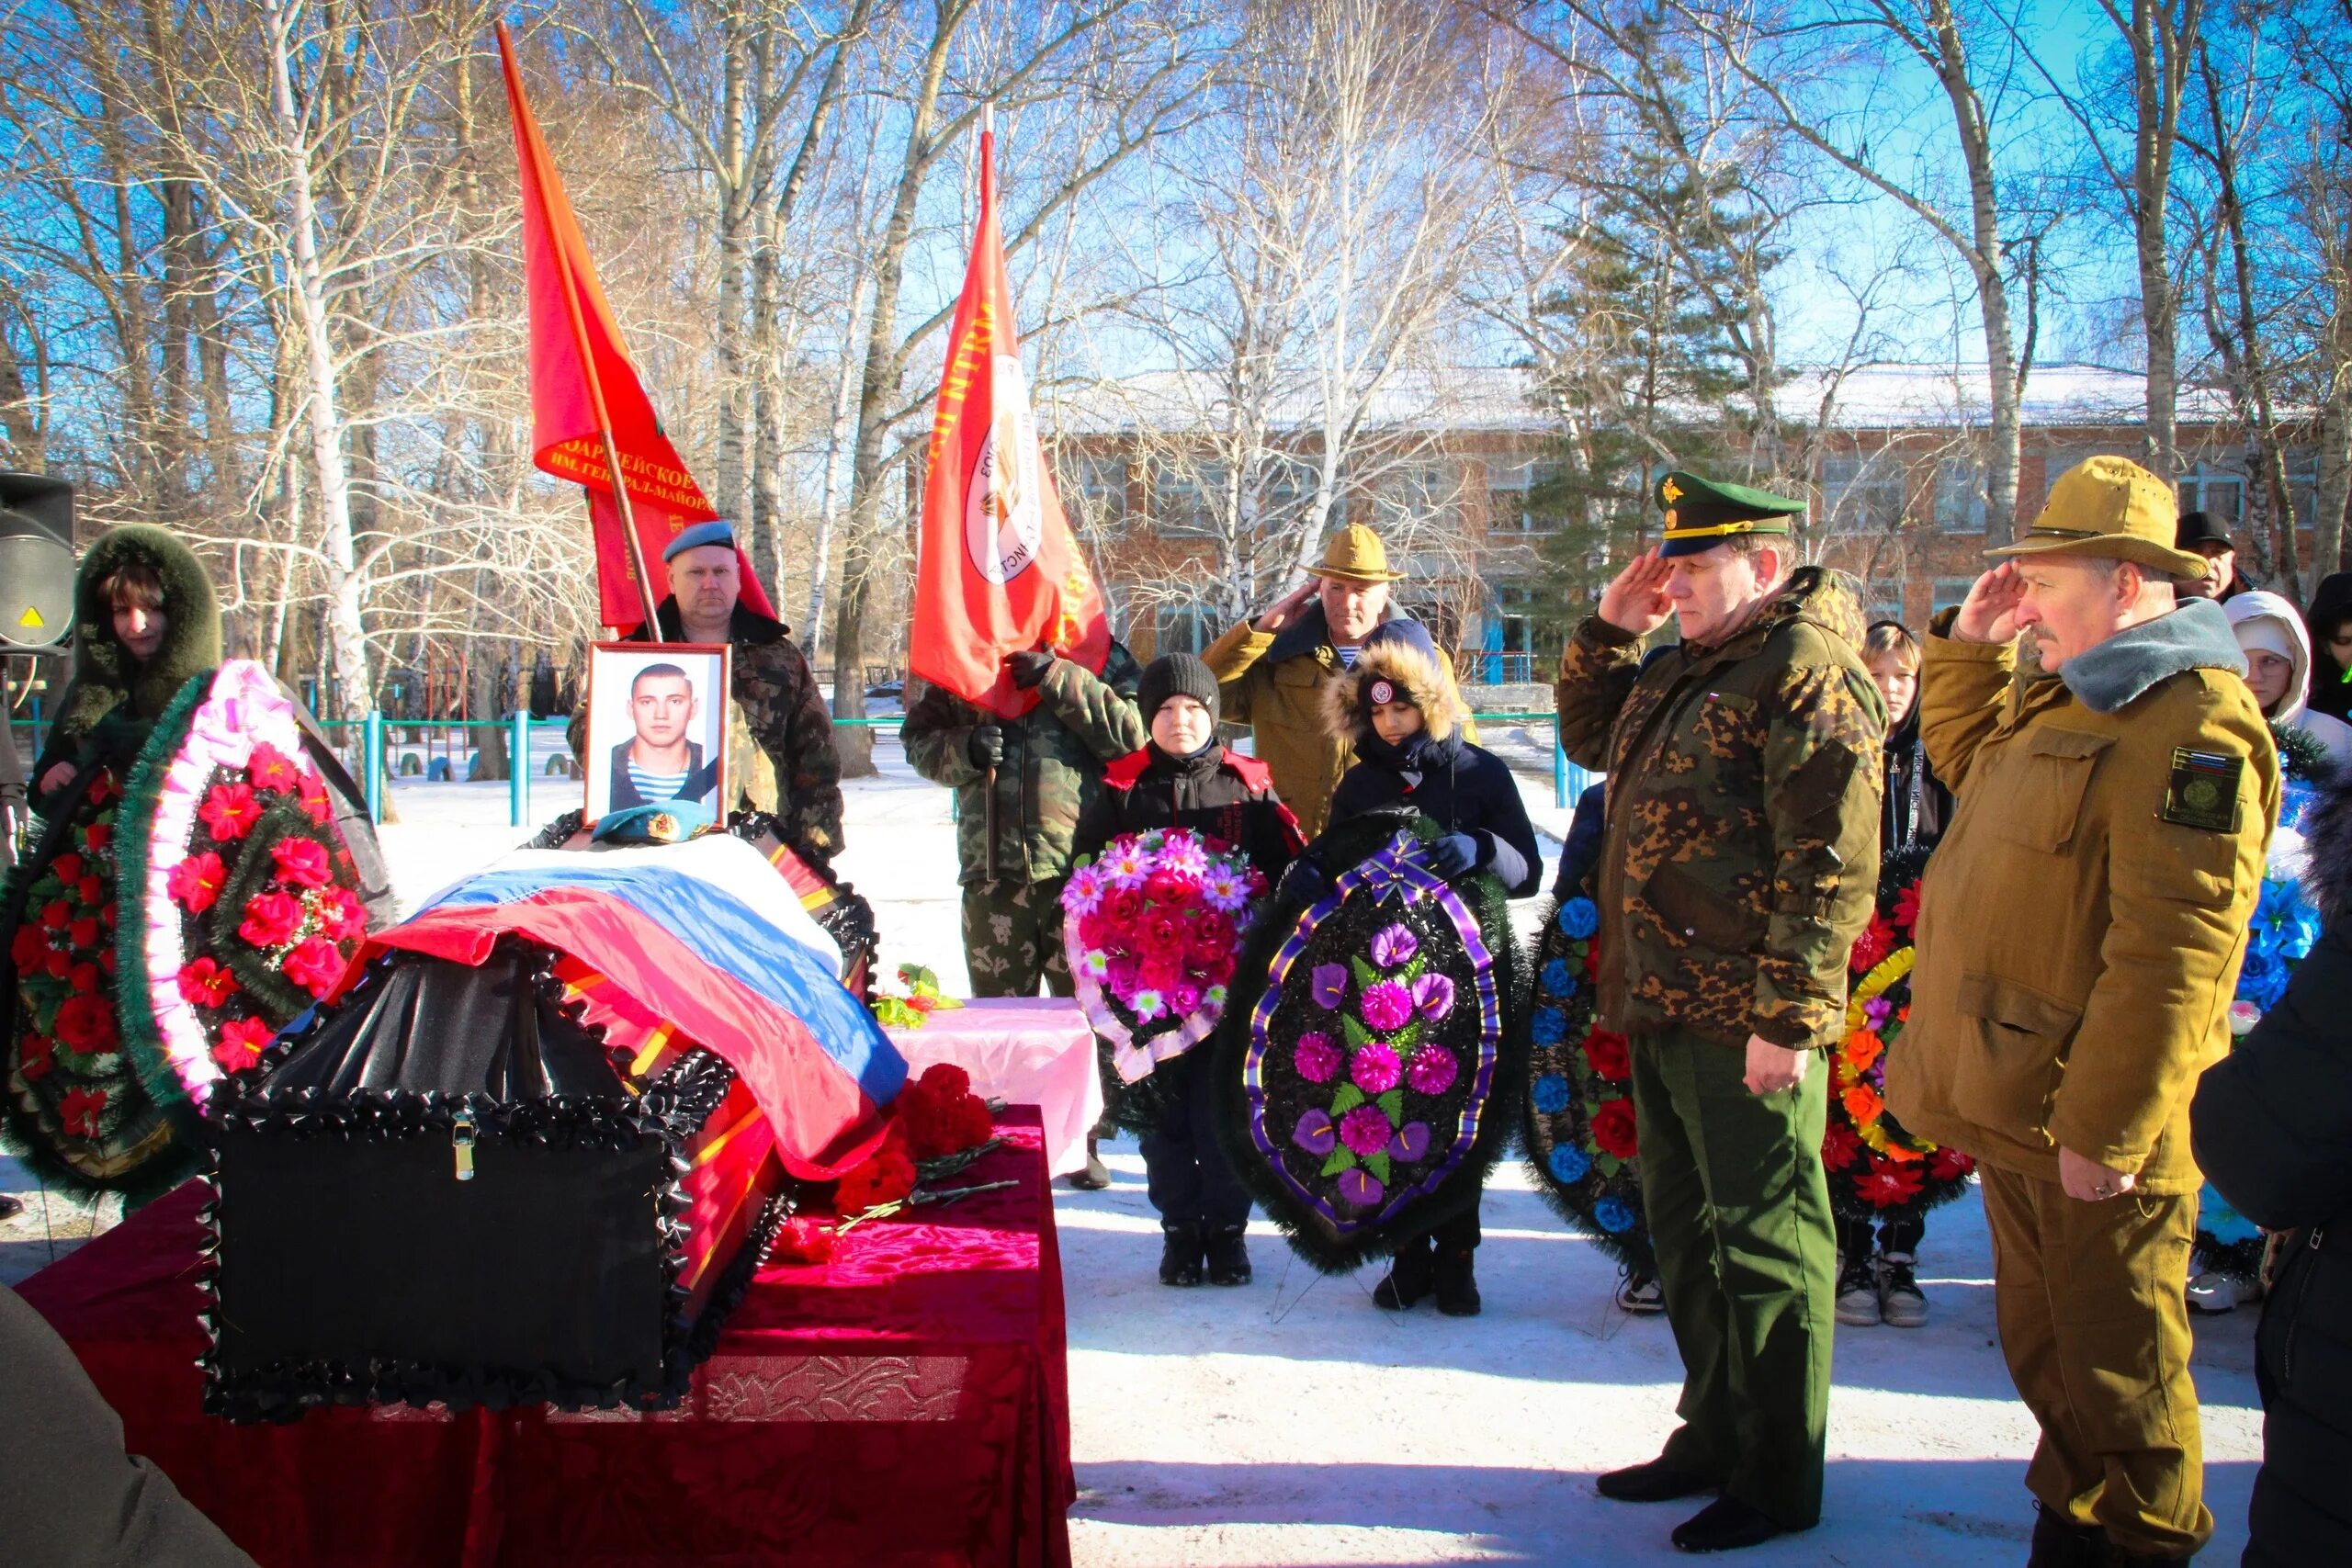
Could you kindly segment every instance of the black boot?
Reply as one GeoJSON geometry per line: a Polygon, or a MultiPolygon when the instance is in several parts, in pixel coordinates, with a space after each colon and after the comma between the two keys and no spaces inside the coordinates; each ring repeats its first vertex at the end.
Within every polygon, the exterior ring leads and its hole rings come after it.
{"type": "Polygon", "coordinates": [[[1405,1311],[1430,1292],[1434,1267],[1432,1243],[1425,1235],[1408,1241],[1395,1254],[1389,1272],[1374,1290],[1374,1303],[1386,1310],[1405,1311]]]}
{"type": "Polygon", "coordinates": [[[1446,1315],[1461,1317],[1478,1315],[1483,1306],[1474,1276],[1475,1247],[1454,1247],[1437,1251],[1434,1265],[1434,1288],[1439,1310],[1446,1315]]]}
{"type": "Polygon", "coordinates": [[[2110,1543],[2103,1528],[2095,1524],[2079,1524],[2036,1501],[2037,1513],[2027,1568],[2105,1568],[2109,1560],[2110,1543]]]}
{"type": "Polygon", "coordinates": [[[1686,1552],[1702,1553],[1743,1550],[1786,1533],[1781,1527],[1761,1512],[1735,1498],[1723,1495],[1671,1532],[1670,1539],[1675,1547],[1686,1552]]]}
{"type": "Polygon", "coordinates": [[[1163,1254],[1159,1269],[1159,1280],[1164,1285],[1177,1287],[1198,1286],[1203,1280],[1203,1242],[1199,1226],[1187,1223],[1163,1224],[1163,1254]]]}
{"type": "Polygon", "coordinates": [[[1233,1287],[1250,1284],[1253,1276],[1244,1240],[1244,1224],[1212,1227],[1205,1232],[1204,1246],[1207,1280],[1213,1285],[1233,1287]]]}

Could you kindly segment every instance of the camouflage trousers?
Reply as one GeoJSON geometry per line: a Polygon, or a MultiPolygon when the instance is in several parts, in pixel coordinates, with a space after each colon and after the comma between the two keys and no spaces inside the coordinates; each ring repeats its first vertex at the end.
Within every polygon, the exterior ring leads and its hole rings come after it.
{"type": "Polygon", "coordinates": [[[962,889],[962,935],[972,995],[978,998],[1035,997],[1041,978],[1051,996],[1073,997],[1074,984],[1069,970],[1062,935],[1063,915],[1059,901],[1066,877],[1031,883],[1004,880],[967,884],[962,889]]]}

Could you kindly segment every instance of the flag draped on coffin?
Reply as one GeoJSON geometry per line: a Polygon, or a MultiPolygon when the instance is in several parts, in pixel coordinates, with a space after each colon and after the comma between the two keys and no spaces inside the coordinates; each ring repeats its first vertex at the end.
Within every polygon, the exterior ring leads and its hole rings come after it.
{"type": "MultiPolygon", "coordinates": [[[[619,506],[615,498],[603,433],[610,432],[648,571],[658,571],[662,547],[685,526],[718,516],[662,429],[628,352],[554,163],[526,98],[510,38],[503,23],[497,30],[519,164],[530,348],[534,463],[545,473],[581,484],[588,493],[596,554],[603,625],[634,626],[663,594],[641,595],[633,573],[619,506]]],[[[773,618],[773,608],[739,545],[744,604],[773,618]]]]}
{"type": "Polygon", "coordinates": [[[839,949],[806,911],[793,888],[753,847],[728,835],[711,835],[679,845],[597,852],[518,851],[439,893],[402,924],[370,935],[368,946],[345,973],[346,988],[376,951],[400,948],[476,966],[488,960],[501,934],[514,932],[556,949],[601,982],[576,987],[589,1005],[589,1021],[620,1028],[616,1040],[641,1040],[647,1019],[708,1049],[732,1066],[767,1117],[787,1171],[811,1180],[836,1176],[871,1153],[887,1129],[880,1111],[895,1097],[906,1075],[903,1060],[864,1007],[838,980],[839,949]]]}
{"type": "Polygon", "coordinates": [[[1108,654],[1110,633],[1102,594],[1068,525],[1040,449],[1023,367],[997,213],[992,133],[981,137],[979,221],[956,315],[927,456],[928,468],[909,661],[913,673],[1009,718],[1023,716],[1041,699],[1013,686],[1002,665],[1007,654],[1046,645],[1099,674],[1108,654]]]}

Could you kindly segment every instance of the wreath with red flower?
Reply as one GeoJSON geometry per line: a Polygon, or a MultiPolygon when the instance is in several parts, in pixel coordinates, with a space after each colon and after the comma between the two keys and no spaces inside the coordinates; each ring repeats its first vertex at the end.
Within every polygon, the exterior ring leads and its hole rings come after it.
{"type": "Polygon", "coordinates": [[[200,1102],[221,1076],[252,1069],[278,1030],[333,991],[368,928],[356,863],[340,833],[326,782],[303,753],[302,734],[291,704],[260,666],[234,660],[177,699],[133,771],[128,790],[141,829],[125,843],[125,887],[140,889],[120,943],[125,996],[144,993],[151,1006],[127,1010],[123,1025],[144,1085],[166,1109],[200,1102]]]}
{"type": "Polygon", "coordinates": [[[1972,1156],[1905,1132],[1883,1103],[1886,1056],[1899,1040],[1910,1014],[1910,976],[1917,955],[1913,942],[1926,851],[1907,849],[1888,857],[1883,867],[1874,916],[1849,954],[1851,979],[1844,1035],[1831,1058],[1829,1111],[1821,1150],[1835,1212],[1840,1219],[1874,1221],[1925,1213],[1961,1195],[1976,1166],[1972,1156]]]}
{"type": "Polygon", "coordinates": [[[1531,1083],[1522,1126],[1522,1143],[1536,1189],[1556,1213],[1637,1277],[1655,1275],[1655,1259],[1642,1203],[1634,1108],[1631,1097],[1629,1043],[1623,1036],[1597,1026],[1594,1020],[1599,917],[1591,899],[1575,896],[1559,903],[1546,919],[1536,957],[1529,1017],[1531,1083]]]}

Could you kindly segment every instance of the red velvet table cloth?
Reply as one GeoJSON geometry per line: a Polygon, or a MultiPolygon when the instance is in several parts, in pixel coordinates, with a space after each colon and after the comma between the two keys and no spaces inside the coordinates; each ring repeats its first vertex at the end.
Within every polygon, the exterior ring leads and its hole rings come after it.
{"type": "Polygon", "coordinates": [[[883,1564],[897,1568],[1069,1563],[1066,1511],[1072,1498],[1062,1279],[1036,1111],[1018,1106],[999,1117],[1005,1144],[945,1186],[1017,1179],[1018,1187],[857,1226],[825,1266],[772,1264],[763,1269],[679,1410],[661,1415],[332,1408],[284,1427],[233,1426],[201,1414],[196,1259],[198,1189],[184,1188],[22,1283],[21,1293],[62,1334],[124,1423],[128,1449],[152,1460],[264,1568],[463,1565],[883,1564]]]}

